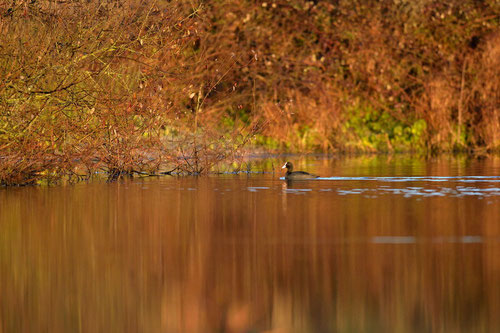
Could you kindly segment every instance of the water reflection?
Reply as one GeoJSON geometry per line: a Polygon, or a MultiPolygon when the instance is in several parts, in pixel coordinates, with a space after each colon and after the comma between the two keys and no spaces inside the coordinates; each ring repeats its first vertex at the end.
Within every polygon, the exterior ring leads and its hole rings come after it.
{"type": "Polygon", "coordinates": [[[213,177],[165,178],[47,188],[17,188],[0,190],[0,331],[7,332],[264,332],[349,332],[498,331],[500,327],[500,201],[497,179],[500,164],[498,160],[480,161],[480,166],[467,167],[452,161],[408,161],[412,168],[397,167],[401,161],[386,160],[362,162],[358,169],[352,160],[318,160],[297,161],[297,165],[310,163],[313,172],[324,175],[339,175],[339,179],[288,183],[279,179],[279,174],[226,175],[213,177]],[[386,181],[383,177],[409,179],[420,177],[410,181],[386,181]],[[470,184],[460,180],[491,179],[470,184]],[[438,182],[431,181],[434,176],[447,178],[438,182]]]}
{"type": "MultiPolygon", "coordinates": [[[[500,177],[496,177],[492,176],[488,177],[472,176],[473,177],[339,177],[319,178],[314,180],[304,181],[295,181],[280,179],[285,181],[286,187],[284,191],[288,193],[302,194],[314,190],[309,187],[319,187],[317,190],[321,192],[335,191],[340,195],[355,195],[366,194],[373,197],[386,194],[399,194],[406,197],[419,196],[429,197],[436,196],[452,196],[456,197],[469,196],[478,196],[483,198],[493,196],[500,196],[500,187],[495,187],[497,182],[500,182],[500,177]],[[397,187],[387,185],[369,186],[366,181],[407,183],[418,182],[423,186],[405,186],[405,184],[398,184],[397,187]],[[458,185],[462,182],[475,183],[479,183],[482,187],[458,185]],[[363,188],[355,188],[349,187],[349,181],[353,181],[355,185],[363,184],[363,188]],[[326,184],[331,188],[325,188],[324,184],[319,185],[311,182],[317,182],[320,181],[330,181],[326,184]],[[446,182],[436,187],[432,182],[446,182]]],[[[248,190],[256,191],[258,189],[270,189],[268,188],[253,188],[248,190]]]]}

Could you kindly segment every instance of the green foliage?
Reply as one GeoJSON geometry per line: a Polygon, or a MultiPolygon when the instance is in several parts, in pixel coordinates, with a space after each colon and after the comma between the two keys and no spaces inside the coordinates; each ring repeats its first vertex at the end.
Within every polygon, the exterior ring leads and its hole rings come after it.
{"type": "Polygon", "coordinates": [[[240,123],[248,126],[251,122],[251,117],[250,110],[241,106],[234,108],[235,107],[230,107],[226,109],[226,115],[223,116],[220,121],[223,126],[227,128],[233,128],[236,123],[240,123]]]}
{"type": "Polygon", "coordinates": [[[257,146],[261,146],[274,151],[279,150],[277,149],[287,148],[286,144],[285,143],[285,147],[276,139],[272,137],[266,136],[260,134],[256,134],[258,135],[255,135],[254,142],[257,146]]]}
{"type": "Polygon", "coordinates": [[[298,150],[302,151],[306,151],[317,150],[318,146],[318,134],[316,128],[309,125],[300,125],[297,130],[294,134],[296,136],[296,140],[295,140],[298,150]]]}
{"type": "Polygon", "coordinates": [[[399,151],[422,150],[425,146],[426,122],[422,119],[417,120],[409,124],[404,123],[398,120],[388,112],[375,109],[368,105],[364,106],[359,104],[348,110],[348,119],[345,124],[344,131],[351,134],[351,141],[347,143],[347,146],[369,151],[399,151]]]}

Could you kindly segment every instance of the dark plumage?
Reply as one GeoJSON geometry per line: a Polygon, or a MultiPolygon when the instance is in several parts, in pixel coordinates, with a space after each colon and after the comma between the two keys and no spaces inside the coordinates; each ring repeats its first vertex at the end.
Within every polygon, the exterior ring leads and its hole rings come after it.
{"type": "Polygon", "coordinates": [[[318,176],[302,171],[293,171],[293,166],[291,162],[287,162],[283,165],[282,169],[286,168],[287,170],[285,177],[286,180],[309,180],[313,179],[318,178],[318,176]]]}

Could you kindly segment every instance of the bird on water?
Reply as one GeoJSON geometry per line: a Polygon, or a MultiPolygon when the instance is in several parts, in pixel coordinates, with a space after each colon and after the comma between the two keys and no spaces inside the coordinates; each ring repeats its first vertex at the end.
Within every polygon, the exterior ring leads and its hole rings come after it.
{"type": "Polygon", "coordinates": [[[293,166],[291,162],[287,162],[283,165],[282,169],[287,169],[287,171],[285,175],[285,179],[288,180],[309,180],[318,178],[319,176],[302,171],[293,171],[293,166]]]}

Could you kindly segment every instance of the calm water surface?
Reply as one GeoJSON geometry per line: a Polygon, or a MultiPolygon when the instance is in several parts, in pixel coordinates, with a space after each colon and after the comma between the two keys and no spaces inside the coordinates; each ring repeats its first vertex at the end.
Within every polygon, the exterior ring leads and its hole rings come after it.
{"type": "Polygon", "coordinates": [[[281,158],[255,162],[254,169],[271,171],[274,165],[276,173],[183,177],[148,178],[108,183],[98,181],[70,186],[9,188],[0,188],[0,332],[500,332],[500,158],[471,159],[446,157],[430,160],[406,157],[360,157],[341,159],[310,158],[306,159],[290,158],[297,168],[322,175],[320,180],[290,183],[282,181],[281,158]]]}

